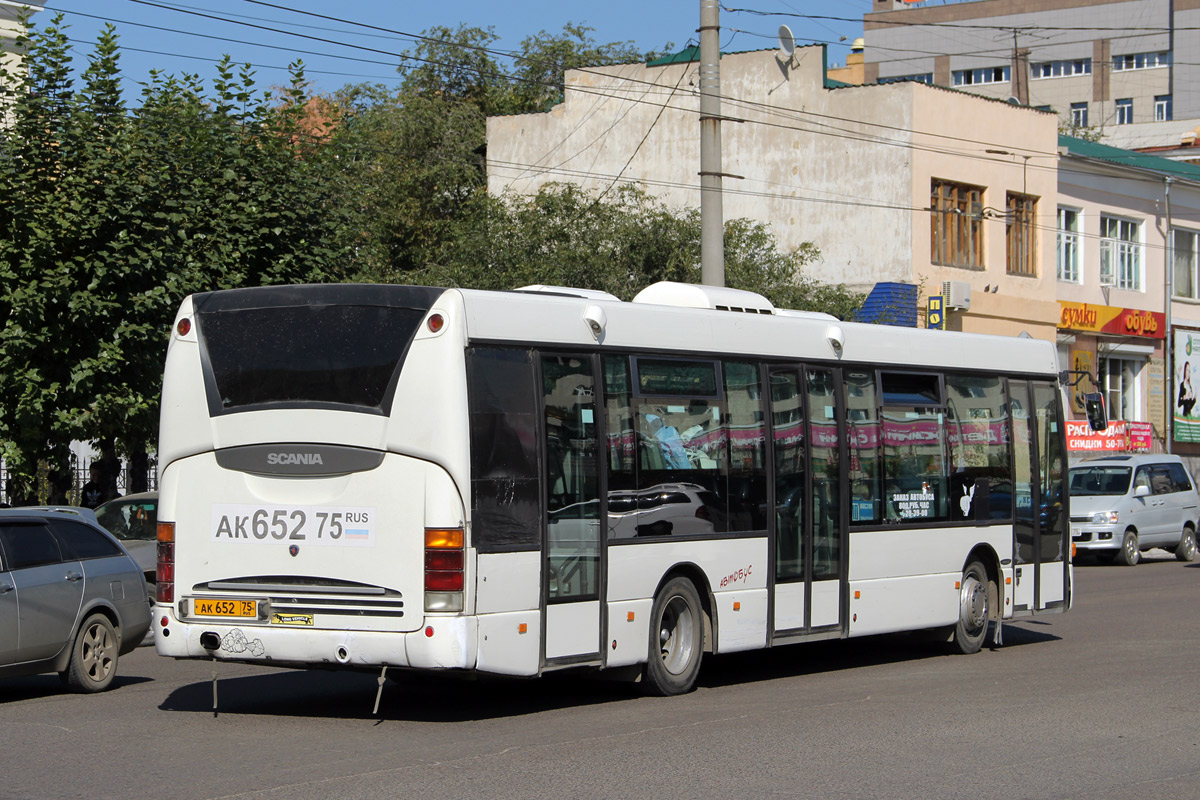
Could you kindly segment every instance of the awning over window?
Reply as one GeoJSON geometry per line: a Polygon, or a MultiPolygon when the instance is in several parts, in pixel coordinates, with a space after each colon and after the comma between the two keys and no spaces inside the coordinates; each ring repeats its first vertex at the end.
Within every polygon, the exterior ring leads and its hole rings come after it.
{"type": "Polygon", "coordinates": [[[918,287],[912,284],[897,282],[879,282],[871,291],[863,305],[855,315],[853,321],[906,327],[917,327],[917,313],[918,287]]]}

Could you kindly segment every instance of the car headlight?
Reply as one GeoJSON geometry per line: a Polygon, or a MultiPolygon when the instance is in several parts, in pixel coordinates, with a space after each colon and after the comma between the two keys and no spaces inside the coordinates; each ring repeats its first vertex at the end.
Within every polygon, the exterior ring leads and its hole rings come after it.
{"type": "Polygon", "coordinates": [[[1110,511],[1108,512],[1096,512],[1093,516],[1093,524],[1103,525],[1104,524],[1117,524],[1119,515],[1117,511],[1110,511]]]}

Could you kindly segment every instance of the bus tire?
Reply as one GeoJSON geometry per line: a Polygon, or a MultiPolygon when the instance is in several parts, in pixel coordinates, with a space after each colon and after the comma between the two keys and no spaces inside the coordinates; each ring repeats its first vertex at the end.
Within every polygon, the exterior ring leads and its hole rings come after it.
{"type": "Polygon", "coordinates": [[[1180,561],[1187,562],[1195,561],[1197,548],[1195,533],[1192,527],[1189,525],[1185,527],[1179,543],[1174,550],[1175,557],[1180,561]]]}
{"type": "Polygon", "coordinates": [[[647,662],[643,674],[643,686],[647,694],[662,696],[678,695],[692,690],[699,672],[704,643],[703,612],[698,592],[691,581],[682,577],[675,577],[665,584],[656,597],[652,609],[647,662]]]}
{"type": "Polygon", "coordinates": [[[959,615],[951,642],[951,648],[954,653],[971,654],[980,650],[987,634],[989,618],[991,614],[991,598],[994,594],[987,571],[982,562],[973,559],[964,569],[960,583],[960,606],[959,615]]]}
{"type": "Polygon", "coordinates": [[[1116,556],[1116,562],[1126,566],[1134,566],[1140,561],[1140,551],[1138,537],[1134,530],[1128,529],[1125,533],[1122,541],[1122,545],[1116,556]]]}
{"type": "Polygon", "coordinates": [[[116,632],[109,620],[102,614],[93,614],[87,618],[81,626],[73,643],[68,668],[59,676],[72,691],[80,693],[95,693],[109,688],[116,674],[120,643],[116,632]]]}

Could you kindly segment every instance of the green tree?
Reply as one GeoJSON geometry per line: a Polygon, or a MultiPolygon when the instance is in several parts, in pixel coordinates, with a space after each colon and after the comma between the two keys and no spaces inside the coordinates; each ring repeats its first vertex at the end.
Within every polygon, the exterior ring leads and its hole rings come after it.
{"type": "Polygon", "coordinates": [[[117,41],[111,28],[102,33],[77,91],[69,74],[69,54],[60,16],[44,29],[27,35],[29,73],[8,92],[14,125],[0,136],[0,435],[9,467],[22,482],[30,482],[39,462],[62,465],[71,439],[98,441],[104,453],[122,452],[143,463],[156,435],[162,359],[171,320],[182,298],[192,292],[247,285],[341,279],[344,275],[347,217],[327,183],[331,153],[302,134],[304,76],[297,65],[282,104],[256,89],[248,66],[237,70],[227,59],[219,65],[210,97],[196,76],[165,77],[153,72],[136,110],[126,111],[118,91],[117,41]]]}
{"type": "MultiPolygon", "coordinates": [[[[537,283],[603,290],[627,300],[649,284],[663,280],[697,283],[701,280],[700,253],[701,224],[698,211],[674,212],[639,188],[623,186],[601,200],[572,184],[551,184],[532,197],[492,198],[478,216],[464,217],[435,260],[415,276],[423,283],[498,289],[537,283]]],[[[781,253],[767,225],[738,218],[725,224],[726,285],[763,294],[778,307],[824,311],[846,319],[862,304],[863,296],[842,287],[822,284],[803,274],[803,268],[820,254],[810,243],[793,253],[781,253]]]]}
{"type": "Polygon", "coordinates": [[[487,213],[485,149],[487,115],[541,111],[561,100],[563,69],[649,58],[655,54],[639,54],[630,43],[596,44],[588,34],[591,29],[567,24],[561,37],[542,32],[523,41],[520,51],[508,60],[493,49],[497,37],[492,30],[462,25],[456,28],[438,27],[430,29],[400,65],[405,80],[395,92],[371,85],[347,86],[332,98],[342,116],[333,141],[342,169],[331,179],[343,188],[342,203],[361,212],[363,234],[354,247],[356,273],[367,280],[410,282],[437,255],[457,229],[459,220],[487,213]]]}

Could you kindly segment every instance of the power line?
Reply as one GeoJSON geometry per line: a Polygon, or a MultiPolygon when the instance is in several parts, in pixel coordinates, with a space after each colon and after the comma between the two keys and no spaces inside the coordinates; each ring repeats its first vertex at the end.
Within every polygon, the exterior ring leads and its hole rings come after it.
{"type": "MultiPolygon", "coordinates": [[[[825,115],[803,110],[784,109],[763,103],[728,97],[729,101],[746,109],[756,109],[766,115],[795,120],[813,117],[831,122],[813,122],[820,129],[813,129],[762,120],[747,120],[747,122],[761,124],[819,135],[839,136],[846,139],[924,150],[931,152],[956,155],[962,157],[977,157],[977,155],[961,150],[953,150],[925,145],[917,145],[911,141],[888,139],[882,136],[850,131],[844,127],[847,123],[868,128],[876,128],[912,135],[926,135],[940,140],[949,139],[971,145],[973,150],[983,145],[999,143],[980,142],[976,137],[952,137],[942,133],[915,131],[899,126],[892,126],[871,121],[857,120],[847,120],[839,116],[825,115]]],[[[643,103],[657,107],[659,117],[669,106],[688,114],[693,110],[670,105],[671,96],[663,103],[654,103],[644,99],[647,93],[643,91],[643,100],[580,87],[571,87],[573,91],[585,94],[594,94],[608,98],[613,98],[630,103],[643,103]]],[[[629,83],[638,84],[657,89],[665,88],[661,83],[641,81],[596,70],[580,70],[586,73],[602,76],[629,83]]],[[[423,37],[428,40],[459,47],[457,43],[423,37]]],[[[277,7],[270,3],[264,3],[259,0],[246,0],[262,5],[277,7]]],[[[1038,156],[1053,157],[1053,153],[1033,153],[1038,156]]],[[[149,5],[163,5],[156,3],[149,3],[145,0],[133,0],[149,5]]],[[[378,30],[390,30],[374,26],[365,26],[378,30]]],[[[424,59],[427,63],[436,64],[440,62],[424,59]]],[[[563,84],[555,83],[543,85],[563,86],[563,84]]],[[[363,60],[346,57],[342,57],[351,60],[363,60]]],[[[301,12],[309,15],[313,12],[301,12]]],[[[314,15],[322,18],[326,15],[314,15]]]]}

